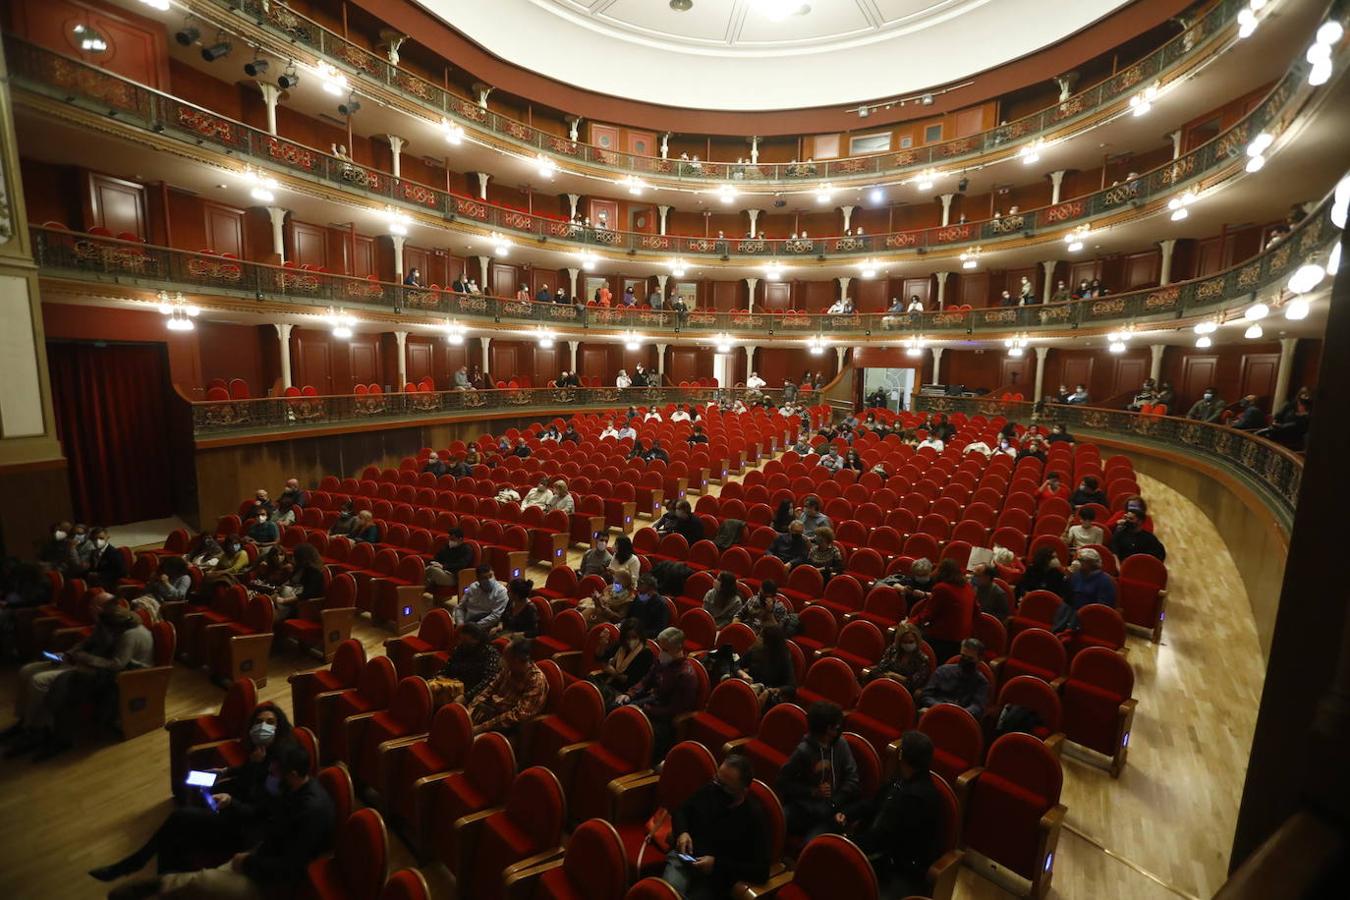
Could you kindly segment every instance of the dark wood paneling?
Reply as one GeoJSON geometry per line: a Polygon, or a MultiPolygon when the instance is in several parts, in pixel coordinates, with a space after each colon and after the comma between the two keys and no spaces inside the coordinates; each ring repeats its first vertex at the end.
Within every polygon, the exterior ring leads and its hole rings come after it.
{"type": "Polygon", "coordinates": [[[715,309],[721,311],[727,311],[737,309],[740,301],[740,289],[744,282],[726,281],[711,281],[712,304],[715,309]]]}
{"type": "Polygon", "coordinates": [[[330,337],[322,332],[298,330],[293,331],[291,339],[294,370],[293,380],[297,386],[312,385],[321,394],[330,394],[335,392],[331,361],[330,337]]]}
{"type": "Polygon", "coordinates": [[[911,296],[917,296],[927,307],[932,308],[935,301],[933,282],[931,276],[921,278],[904,278],[900,296],[902,300],[907,305],[911,296]]]}
{"type": "Polygon", "coordinates": [[[12,7],[13,28],[16,34],[43,47],[68,56],[73,56],[139,83],[158,89],[168,89],[167,55],[163,26],[152,20],[124,10],[70,0],[17,0],[12,7]],[[103,38],[109,47],[103,53],[92,53],[82,50],[71,32],[75,24],[91,25],[103,38]]]}
{"type": "Polygon", "coordinates": [[[1078,384],[1090,385],[1092,381],[1093,365],[1094,359],[1089,355],[1076,355],[1065,359],[1061,367],[1061,382],[1072,390],[1078,384]]]}
{"type": "Polygon", "coordinates": [[[377,272],[375,258],[375,241],[371,236],[357,235],[354,242],[354,255],[352,263],[352,275],[364,277],[377,272]]]}
{"type": "Polygon", "coordinates": [[[419,271],[419,282],[424,285],[429,285],[432,281],[430,274],[430,256],[429,251],[423,248],[411,246],[404,244],[403,272],[406,277],[416,267],[419,271]]]}
{"type": "Polygon", "coordinates": [[[851,283],[851,293],[853,297],[856,309],[867,312],[878,312],[883,311],[890,305],[890,298],[888,294],[888,282],[884,279],[875,279],[867,280],[857,279],[851,283]]]}
{"type": "Polygon", "coordinates": [[[244,225],[244,210],[209,202],[204,202],[203,211],[207,248],[216,253],[232,253],[242,259],[247,259],[244,225]]]}
{"type": "Polygon", "coordinates": [[[1160,251],[1154,250],[1126,256],[1123,261],[1123,275],[1121,284],[1112,286],[1113,291],[1120,292],[1159,285],[1160,251]]]}
{"type": "Polygon", "coordinates": [[[1025,399],[1032,400],[1034,389],[1035,356],[1029,353],[1024,353],[1023,357],[1012,357],[1005,355],[1002,361],[1000,386],[1006,390],[1018,393],[1022,393],[1025,399]]]}
{"type": "Polygon", "coordinates": [[[384,384],[384,374],[381,359],[380,335],[356,334],[348,341],[348,349],[350,390],[358,384],[384,384]]]}
{"type": "Polygon", "coordinates": [[[1174,387],[1181,402],[1178,406],[1179,411],[1187,408],[1200,398],[1205,388],[1216,383],[1218,371],[1218,357],[1213,355],[1188,354],[1181,359],[1181,375],[1174,387]]]}
{"type": "Polygon", "coordinates": [[[763,307],[769,310],[779,311],[792,308],[792,293],[790,284],[782,282],[765,282],[763,289],[763,307]]]}
{"type": "Polygon", "coordinates": [[[982,307],[988,304],[990,296],[990,276],[988,272],[963,271],[958,278],[958,295],[955,303],[962,305],[969,305],[973,307],[982,307]]]}
{"type": "Polygon", "coordinates": [[[1111,395],[1119,394],[1138,389],[1148,375],[1150,364],[1149,358],[1142,356],[1122,356],[1115,359],[1114,376],[1110,391],[1111,395]]]}
{"type": "Polygon", "coordinates": [[[129,232],[144,240],[147,236],[147,226],[144,186],[137,183],[96,173],[87,173],[87,221],[89,225],[103,226],[116,234],[129,232]]]}
{"type": "Polygon", "coordinates": [[[499,263],[491,267],[492,284],[490,293],[498,297],[513,297],[519,287],[519,270],[513,265],[499,263]]]}
{"type": "Polygon", "coordinates": [[[1263,407],[1268,409],[1274,392],[1279,363],[1279,353],[1251,353],[1243,355],[1241,367],[1240,392],[1241,396],[1255,395],[1263,407]]]}
{"type": "Polygon", "coordinates": [[[431,377],[435,380],[434,365],[434,358],[436,347],[430,339],[420,339],[410,336],[406,342],[405,348],[406,358],[406,373],[408,381],[417,384],[424,378],[431,377]]]}
{"type": "Polygon", "coordinates": [[[287,259],[298,265],[308,265],[327,268],[327,240],[326,229],[321,226],[309,224],[292,219],[289,223],[290,239],[291,248],[287,259]]]}

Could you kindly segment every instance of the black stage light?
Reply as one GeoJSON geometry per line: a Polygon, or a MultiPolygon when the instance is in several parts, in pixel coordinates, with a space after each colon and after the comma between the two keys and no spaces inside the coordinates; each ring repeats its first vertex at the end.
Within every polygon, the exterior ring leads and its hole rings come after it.
{"type": "Polygon", "coordinates": [[[255,78],[266,73],[270,65],[268,60],[259,58],[245,64],[244,69],[245,73],[251,77],[255,78]]]}
{"type": "Polygon", "coordinates": [[[346,102],[338,106],[339,113],[345,117],[349,117],[355,114],[362,107],[354,94],[349,96],[346,102]]]}
{"type": "Polygon", "coordinates": [[[182,46],[187,47],[192,45],[199,40],[201,33],[199,29],[195,26],[187,25],[175,33],[175,40],[182,46]]]}
{"type": "Polygon", "coordinates": [[[211,45],[203,47],[201,53],[204,60],[208,62],[213,62],[228,55],[232,49],[232,45],[227,41],[223,40],[219,40],[211,45]]]}
{"type": "Polygon", "coordinates": [[[289,90],[297,86],[300,81],[300,77],[294,66],[290,66],[283,74],[278,77],[277,82],[278,87],[284,90],[289,90]]]}

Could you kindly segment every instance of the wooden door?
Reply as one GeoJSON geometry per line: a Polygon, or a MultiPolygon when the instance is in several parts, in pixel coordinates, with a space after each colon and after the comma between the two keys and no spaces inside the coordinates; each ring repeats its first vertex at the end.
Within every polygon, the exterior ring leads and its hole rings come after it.
{"type": "Polygon", "coordinates": [[[249,258],[245,245],[244,210],[219,204],[207,202],[203,204],[204,219],[207,248],[216,253],[233,255],[241,259],[249,258]]]}
{"type": "Polygon", "coordinates": [[[350,374],[353,387],[358,384],[379,384],[384,387],[383,373],[380,364],[379,335],[354,335],[349,343],[350,374]]]}
{"type": "Polygon", "coordinates": [[[410,338],[406,344],[406,372],[408,381],[415,384],[427,377],[434,378],[433,355],[433,344],[429,341],[418,341],[410,338]]]}
{"type": "Polygon", "coordinates": [[[1175,386],[1179,400],[1178,411],[1187,409],[1199,399],[1206,388],[1215,384],[1218,364],[1218,356],[1208,355],[1188,355],[1183,359],[1182,366],[1181,384],[1175,386]]]}
{"type": "Polygon", "coordinates": [[[638,156],[653,157],[658,156],[658,141],[657,136],[654,132],[629,129],[626,132],[626,149],[628,153],[638,156]]]}
{"type": "Polygon", "coordinates": [[[329,336],[322,333],[297,331],[293,337],[295,372],[295,383],[299,386],[311,385],[321,394],[334,394],[334,386],[332,374],[329,336]]]}
{"type": "MultiPolygon", "coordinates": [[[[1137,390],[1148,375],[1149,367],[1149,360],[1141,357],[1119,357],[1116,362],[1111,391],[1112,395],[1137,390]]],[[[1104,398],[1092,398],[1095,400],[1104,398]]]]}
{"type": "Polygon", "coordinates": [[[291,250],[288,260],[299,266],[308,265],[323,268],[327,268],[327,245],[325,229],[323,227],[302,222],[292,219],[290,223],[291,237],[291,250]]]}
{"type": "Polygon", "coordinates": [[[146,212],[143,184],[94,173],[88,173],[87,212],[88,223],[106,228],[115,234],[130,233],[143,240],[147,237],[146,212]]]}
{"type": "Polygon", "coordinates": [[[1072,391],[1078,384],[1091,385],[1092,366],[1093,360],[1089,355],[1080,357],[1071,357],[1064,360],[1061,371],[1061,382],[1072,391]]]}
{"type": "Polygon", "coordinates": [[[513,265],[505,265],[500,263],[491,267],[492,283],[491,294],[498,297],[509,298],[514,296],[518,288],[519,281],[517,268],[513,265]]]}
{"type": "Polygon", "coordinates": [[[490,348],[490,357],[492,364],[490,372],[494,382],[508,382],[516,378],[519,369],[517,363],[517,348],[513,346],[498,346],[495,341],[490,348]]]}
{"type": "Polygon", "coordinates": [[[590,123],[590,143],[604,150],[619,151],[619,129],[615,126],[590,123]]]}
{"type": "MultiPolygon", "coordinates": [[[[1279,362],[1279,353],[1243,354],[1241,370],[1241,396],[1256,395],[1261,405],[1268,406],[1274,392],[1279,362]]],[[[1223,398],[1231,401],[1239,398],[1223,398]]]]}
{"type": "Polygon", "coordinates": [[[619,221],[617,201],[590,198],[588,202],[589,206],[589,216],[592,223],[596,225],[603,222],[607,228],[614,230],[623,227],[619,221]]]}
{"type": "Polygon", "coordinates": [[[604,345],[584,344],[579,348],[578,357],[578,375],[590,378],[599,378],[602,384],[611,384],[613,380],[610,376],[609,367],[610,360],[609,347],[604,345]]]}
{"type": "Polygon", "coordinates": [[[655,234],[658,230],[658,216],[653,206],[634,206],[629,208],[629,221],[626,226],[630,231],[647,234],[655,234]]]}
{"type": "Polygon", "coordinates": [[[932,298],[932,280],[929,276],[921,278],[904,278],[901,300],[907,305],[911,296],[916,296],[928,307],[932,298]]]}
{"type": "Polygon", "coordinates": [[[792,308],[791,295],[791,285],[783,282],[764,282],[764,307],[769,310],[779,311],[792,308]]]}
{"type": "Polygon", "coordinates": [[[364,277],[377,272],[375,260],[375,252],[374,239],[368,236],[356,235],[354,243],[354,257],[352,263],[352,274],[359,277],[364,277]]]}
{"type": "Polygon", "coordinates": [[[429,285],[432,281],[430,274],[430,254],[426,249],[404,245],[403,273],[406,277],[416,267],[419,272],[419,280],[422,285],[429,285]]]}
{"type": "Polygon", "coordinates": [[[1025,355],[1019,358],[1009,357],[1005,355],[1001,363],[1001,379],[1000,383],[1005,391],[1022,394],[1024,399],[1029,400],[1037,399],[1032,396],[1034,389],[1034,357],[1025,355]]]}

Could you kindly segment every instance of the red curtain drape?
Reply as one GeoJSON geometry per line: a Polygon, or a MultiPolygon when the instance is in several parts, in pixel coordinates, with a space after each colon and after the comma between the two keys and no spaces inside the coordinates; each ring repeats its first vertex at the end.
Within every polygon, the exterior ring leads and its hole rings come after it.
{"type": "Polygon", "coordinates": [[[56,426],[67,458],[72,504],[77,519],[92,524],[116,524],[166,517],[173,514],[167,394],[167,364],[163,345],[54,342],[47,344],[56,426]]]}

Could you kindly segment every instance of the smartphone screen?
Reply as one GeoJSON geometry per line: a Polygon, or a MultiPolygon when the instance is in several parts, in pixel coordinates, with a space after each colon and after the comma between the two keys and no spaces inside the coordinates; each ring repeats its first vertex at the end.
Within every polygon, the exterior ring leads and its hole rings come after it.
{"type": "Polygon", "coordinates": [[[212,812],[218,812],[218,804],[213,795],[209,790],[204,788],[201,790],[205,803],[212,812]]]}
{"type": "Polygon", "coordinates": [[[216,773],[197,770],[190,770],[188,774],[186,782],[187,786],[206,788],[214,786],[218,777],[216,773]]]}
{"type": "Polygon", "coordinates": [[[676,856],[680,859],[687,862],[692,863],[696,861],[696,857],[686,854],[681,853],[677,853],[676,856]]]}
{"type": "Polygon", "coordinates": [[[62,658],[59,654],[48,651],[43,651],[42,655],[49,660],[56,662],[61,662],[62,658]]]}

